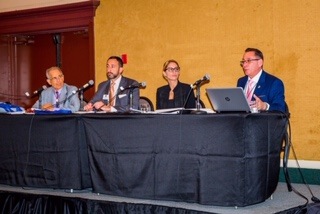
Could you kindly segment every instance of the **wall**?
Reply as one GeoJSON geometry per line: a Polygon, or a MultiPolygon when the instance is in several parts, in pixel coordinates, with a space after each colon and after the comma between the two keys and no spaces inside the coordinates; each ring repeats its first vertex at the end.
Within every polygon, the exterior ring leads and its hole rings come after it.
{"type": "Polygon", "coordinates": [[[291,114],[292,143],[299,159],[310,160],[320,160],[319,145],[320,134],[319,109],[320,104],[319,93],[319,77],[320,69],[318,65],[320,56],[320,20],[320,5],[317,0],[268,0],[262,1],[254,0],[236,1],[214,0],[201,0],[197,1],[187,0],[147,0],[135,1],[101,0],[95,18],[95,37],[96,81],[98,83],[106,79],[105,72],[106,59],[111,55],[127,54],[128,60],[124,74],[137,80],[147,82],[147,88],[140,91],[141,95],[149,97],[154,103],[157,87],[166,84],[161,73],[163,63],[168,59],[172,58],[178,60],[182,68],[181,77],[181,82],[192,83],[207,73],[211,75],[210,83],[201,87],[201,97],[207,106],[210,106],[205,93],[205,87],[216,87],[235,86],[239,76],[243,75],[239,62],[246,47],[256,47],[262,50],[266,56],[264,69],[284,80],[286,100],[290,108],[291,114]]]}
{"type": "Polygon", "coordinates": [[[22,10],[36,8],[51,6],[63,4],[73,3],[80,2],[89,1],[87,0],[42,0],[16,0],[12,1],[4,0],[0,0],[0,12],[5,12],[18,10],[22,10]]]}

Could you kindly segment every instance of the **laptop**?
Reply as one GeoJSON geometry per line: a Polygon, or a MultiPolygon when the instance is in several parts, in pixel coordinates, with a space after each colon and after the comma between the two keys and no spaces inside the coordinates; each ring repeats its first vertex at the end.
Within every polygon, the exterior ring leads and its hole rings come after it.
{"type": "Polygon", "coordinates": [[[243,89],[240,87],[235,87],[233,88],[207,88],[206,91],[214,110],[219,113],[230,112],[250,112],[250,108],[244,93],[243,89]]]}

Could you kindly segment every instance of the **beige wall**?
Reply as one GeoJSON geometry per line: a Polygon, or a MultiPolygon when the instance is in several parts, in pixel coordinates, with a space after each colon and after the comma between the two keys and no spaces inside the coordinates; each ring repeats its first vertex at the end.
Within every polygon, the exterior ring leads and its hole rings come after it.
{"type": "Polygon", "coordinates": [[[141,95],[148,96],[154,103],[156,88],[166,83],[161,75],[162,64],[168,59],[172,58],[178,60],[182,68],[181,75],[181,82],[192,83],[207,73],[211,75],[211,82],[201,88],[201,96],[207,106],[210,106],[205,93],[205,88],[214,87],[235,86],[238,77],[243,75],[239,62],[246,47],[257,47],[265,53],[265,70],[281,78],[285,85],[286,93],[286,99],[291,111],[292,142],[299,159],[312,160],[320,160],[320,125],[319,118],[320,112],[319,81],[320,70],[318,65],[320,60],[320,5],[318,0],[267,0],[263,1],[255,0],[235,0],[231,1],[221,0],[142,0],[138,1],[124,0],[102,0],[96,14],[95,23],[96,83],[105,80],[105,63],[108,56],[128,54],[128,63],[125,67],[125,75],[134,79],[147,82],[147,88],[141,91],[141,95]]]}
{"type": "Polygon", "coordinates": [[[87,1],[89,0],[12,0],[0,0],[0,12],[5,12],[19,10],[23,10],[27,9],[43,7],[64,4],[79,2],[87,1]]]}

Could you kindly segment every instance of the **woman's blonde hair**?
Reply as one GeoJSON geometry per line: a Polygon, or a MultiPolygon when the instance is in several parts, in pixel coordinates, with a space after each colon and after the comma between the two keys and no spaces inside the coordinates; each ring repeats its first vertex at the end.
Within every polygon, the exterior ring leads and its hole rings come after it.
{"type": "Polygon", "coordinates": [[[163,71],[166,71],[169,64],[169,63],[173,62],[173,63],[177,64],[178,68],[180,68],[179,64],[176,60],[170,59],[171,60],[167,60],[164,64],[163,67],[163,71]]]}

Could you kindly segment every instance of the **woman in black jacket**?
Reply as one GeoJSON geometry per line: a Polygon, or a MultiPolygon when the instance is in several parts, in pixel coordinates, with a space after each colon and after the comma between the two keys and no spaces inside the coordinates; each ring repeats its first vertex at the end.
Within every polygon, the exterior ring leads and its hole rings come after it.
{"type": "Polygon", "coordinates": [[[180,71],[180,67],[177,61],[171,59],[165,62],[163,66],[163,77],[167,80],[168,84],[157,89],[156,101],[156,105],[157,109],[177,108],[181,107],[190,108],[195,108],[196,103],[194,94],[193,89],[190,85],[183,83],[179,82],[180,71]]]}

